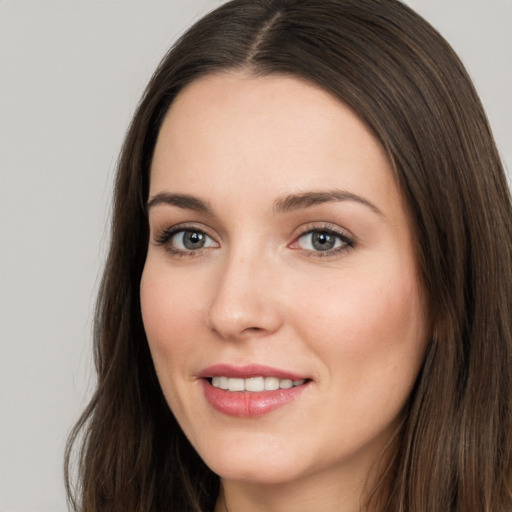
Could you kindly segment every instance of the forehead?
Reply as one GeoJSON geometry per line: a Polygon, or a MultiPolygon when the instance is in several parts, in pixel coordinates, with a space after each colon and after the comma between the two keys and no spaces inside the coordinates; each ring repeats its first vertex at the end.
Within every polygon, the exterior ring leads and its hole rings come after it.
{"type": "Polygon", "coordinates": [[[322,89],[305,81],[292,77],[275,75],[256,77],[243,73],[222,73],[201,78],[192,83],[179,94],[166,115],[156,144],[151,173],[151,195],[169,186],[179,192],[187,192],[192,188],[209,194],[250,191],[275,196],[282,192],[295,192],[323,188],[342,188],[357,193],[397,196],[397,190],[389,160],[383,148],[368,128],[349,107],[322,89]]]}

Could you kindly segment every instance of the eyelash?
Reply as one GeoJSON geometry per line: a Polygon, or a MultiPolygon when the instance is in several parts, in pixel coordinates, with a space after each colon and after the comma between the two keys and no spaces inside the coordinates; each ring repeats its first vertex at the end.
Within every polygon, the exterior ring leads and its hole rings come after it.
{"type": "Polygon", "coordinates": [[[352,249],[357,245],[354,238],[338,228],[329,224],[325,224],[322,226],[317,226],[307,225],[303,227],[291,245],[297,244],[299,240],[307,235],[311,235],[315,233],[324,234],[334,237],[341,241],[341,246],[323,251],[302,249],[303,252],[310,257],[324,258],[333,257],[339,254],[352,249]]]}
{"type": "Polygon", "coordinates": [[[183,250],[172,246],[170,242],[174,236],[182,232],[187,232],[200,233],[213,240],[213,238],[203,229],[201,229],[192,224],[182,224],[162,230],[154,239],[156,245],[164,247],[165,251],[174,256],[183,257],[195,257],[200,255],[204,252],[202,247],[197,250],[183,250]]]}
{"type": "MultiPolygon", "coordinates": [[[[300,231],[289,246],[297,250],[300,250],[309,257],[314,257],[321,258],[332,257],[354,248],[356,243],[353,237],[329,224],[322,226],[305,225],[300,231]],[[297,245],[300,239],[308,235],[313,235],[314,233],[325,234],[329,236],[333,236],[341,242],[340,246],[330,249],[324,251],[303,249],[299,247],[294,248],[293,245],[297,245]]],[[[174,256],[183,257],[196,257],[201,255],[209,247],[196,249],[184,250],[174,247],[169,243],[173,237],[182,232],[191,232],[203,234],[210,239],[215,240],[203,229],[201,229],[194,225],[185,225],[181,224],[173,227],[162,230],[154,239],[155,245],[164,247],[166,252],[174,256]]]]}

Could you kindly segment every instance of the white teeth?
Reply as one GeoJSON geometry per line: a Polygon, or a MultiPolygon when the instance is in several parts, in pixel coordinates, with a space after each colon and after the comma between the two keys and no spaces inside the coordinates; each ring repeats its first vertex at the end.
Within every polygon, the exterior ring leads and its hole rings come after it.
{"type": "Polygon", "coordinates": [[[284,379],[280,381],[280,388],[287,389],[291,388],[293,385],[293,384],[292,380],[288,379],[284,379]]]}
{"type": "Polygon", "coordinates": [[[265,377],[265,390],[275,390],[279,389],[280,385],[280,381],[278,378],[274,377],[265,377]]]}
{"type": "Polygon", "coordinates": [[[247,391],[256,392],[260,392],[265,390],[265,384],[264,380],[266,380],[262,377],[256,377],[252,378],[249,378],[245,380],[245,390],[247,391]]]}
{"type": "Polygon", "coordinates": [[[239,378],[230,378],[223,376],[214,376],[211,382],[213,386],[224,390],[235,391],[241,391],[258,392],[282,389],[289,389],[304,384],[305,379],[293,381],[290,379],[280,379],[276,377],[253,377],[245,379],[239,378]]]}
{"type": "Polygon", "coordinates": [[[245,383],[244,379],[238,378],[229,378],[228,381],[228,387],[229,391],[244,391],[245,389],[245,383]]]}

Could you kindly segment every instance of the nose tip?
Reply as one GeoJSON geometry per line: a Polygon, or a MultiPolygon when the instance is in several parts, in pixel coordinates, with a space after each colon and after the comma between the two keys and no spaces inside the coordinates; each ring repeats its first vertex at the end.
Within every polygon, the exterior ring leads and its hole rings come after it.
{"type": "Polygon", "coordinates": [[[224,272],[217,285],[211,305],[208,318],[208,328],[224,339],[233,340],[250,337],[262,337],[276,332],[282,324],[282,319],[275,295],[269,270],[261,267],[256,268],[248,262],[239,261],[236,265],[231,264],[224,272]]]}
{"type": "Polygon", "coordinates": [[[234,308],[227,307],[222,309],[216,308],[210,313],[209,324],[209,328],[223,338],[234,340],[246,337],[261,337],[275,332],[278,328],[279,323],[276,317],[263,312],[247,311],[247,304],[238,303],[234,308]]]}

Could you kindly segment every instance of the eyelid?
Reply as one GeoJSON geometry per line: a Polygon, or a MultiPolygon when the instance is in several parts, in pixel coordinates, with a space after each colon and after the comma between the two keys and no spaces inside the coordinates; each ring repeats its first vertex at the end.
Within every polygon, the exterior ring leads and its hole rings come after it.
{"type": "Polygon", "coordinates": [[[196,250],[185,250],[174,247],[170,247],[169,243],[176,234],[185,231],[195,231],[203,233],[209,238],[214,241],[217,247],[220,247],[217,236],[213,234],[209,228],[202,224],[188,222],[184,222],[164,228],[156,230],[153,236],[154,244],[158,246],[164,246],[169,253],[176,255],[188,255],[195,256],[212,247],[199,248],[196,250]]]}
{"type": "MultiPolygon", "coordinates": [[[[311,222],[304,225],[300,226],[293,236],[293,240],[288,246],[289,248],[300,251],[308,256],[317,257],[325,257],[334,256],[340,253],[354,248],[356,244],[356,237],[347,230],[338,225],[327,222],[311,222]],[[307,249],[298,246],[299,240],[307,234],[315,233],[324,232],[332,235],[341,240],[343,245],[322,251],[321,250],[307,249]]],[[[184,256],[198,256],[209,249],[217,247],[220,247],[219,238],[216,234],[213,234],[211,229],[203,224],[192,222],[184,222],[164,228],[156,230],[153,236],[154,244],[158,246],[164,246],[165,250],[173,255],[184,256]],[[215,242],[216,246],[202,247],[195,249],[182,249],[175,247],[171,247],[169,243],[175,235],[183,231],[196,231],[204,233],[206,236],[215,242]]]]}
{"type": "Polygon", "coordinates": [[[289,247],[293,249],[302,251],[310,256],[323,257],[333,256],[341,252],[352,249],[356,246],[356,237],[347,230],[337,225],[325,222],[321,223],[309,223],[300,227],[298,231],[294,236],[293,240],[289,247]],[[321,251],[304,249],[297,246],[299,240],[307,234],[311,234],[316,232],[323,232],[328,233],[339,238],[344,244],[340,247],[321,251]]]}

